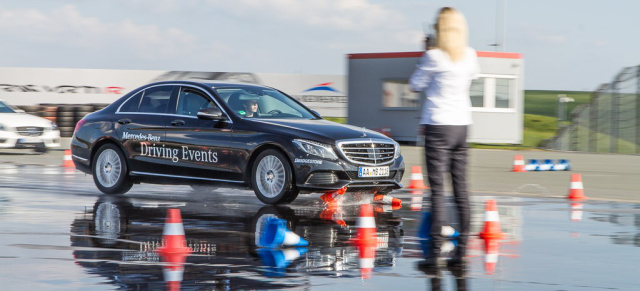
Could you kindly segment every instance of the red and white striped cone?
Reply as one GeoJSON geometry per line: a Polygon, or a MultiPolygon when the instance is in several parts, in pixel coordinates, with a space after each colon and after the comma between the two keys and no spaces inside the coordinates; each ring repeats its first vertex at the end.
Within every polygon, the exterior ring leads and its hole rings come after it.
{"type": "Polygon", "coordinates": [[[583,216],[583,203],[571,203],[571,210],[570,215],[571,221],[581,221],[583,216]]]}
{"type": "Polygon", "coordinates": [[[72,159],[72,157],[71,150],[68,149],[64,151],[63,162],[63,163],[62,167],[67,168],[75,168],[75,165],[72,159]]]}
{"type": "Polygon", "coordinates": [[[489,239],[499,239],[503,238],[504,234],[502,233],[499,219],[499,215],[496,201],[492,199],[486,201],[485,221],[484,230],[478,235],[482,238],[489,239]]]}
{"type": "Polygon", "coordinates": [[[410,178],[410,182],[409,189],[418,189],[418,190],[422,189],[426,189],[429,188],[425,186],[421,168],[420,166],[412,166],[412,170],[410,178]]]}
{"type": "Polygon", "coordinates": [[[372,204],[362,204],[360,214],[357,221],[357,236],[355,242],[359,251],[359,263],[361,271],[361,275],[364,280],[370,278],[374,265],[377,242],[377,231],[372,204]]]}
{"type": "Polygon", "coordinates": [[[342,208],[338,206],[336,207],[329,205],[321,212],[319,216],[321,219],[326,220],[332,221],[339,225],[343,227],[347,226],[347,225],[343,217],[344,214],[342,208]]]}
{"type": "Polygon", "coordinates": [[[343,196],[346,192],[346,187],[344,187],[334,191],[330,191],[326,192],[320,197],[322,201],[331,206],[334,206],[340,204],[344,200],[344,196],[343,196]]]}
{"type": "Polygon", "coordinates": [[[410,191],[411,195],[411,202],[410,207],[411,205],[411,211],[421,211],[423,202],[423,191],[410,191]]]}
{"type": "Polygon", "coordinates": [[[401,206],[402,202],[400,199],[391,197],[391,196],[379,194],[375,194],[373,199],[373,203],[385,204],[395,206],[401,206]]]}
{"type": "Polygon", "coordinates": [[[163,246],[156,250],[162,254],[175,253],[188,253],[192,252],[191,248],[187,247],[186,242],[185,234],[180,211],[179,209],[169,209],[168,212],[163,232],[163,246]]]}
{"type": "Polygon", "coordinates": [[[527,170],[525,168],[525,163],[522,155],[515,155],[514,158],[513,167],[512,171],[515,172],[527,172],[527,170]]]}
{"type": "Polygon", "coordinates": [[[584,194],[582,179],[580,174],[572,174],[571,176],[571,180],[569,193],[568,197],[570,200],[579,201],[586,200],[586,196],[584,194]]]}

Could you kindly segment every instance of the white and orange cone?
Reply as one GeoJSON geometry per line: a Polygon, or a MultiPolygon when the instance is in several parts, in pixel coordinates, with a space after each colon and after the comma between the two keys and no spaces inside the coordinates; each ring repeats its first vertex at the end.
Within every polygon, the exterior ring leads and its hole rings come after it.
{"type": "Polygon", "coordinates": [[[330,191],[326,192],[320,197],[322,201],[331,206],[337,205],[341,203],[345,197],[343,196],[346,192],[346,187],[344,187],[334,191],[330,191]]]}
{"type": "Polygon", "coordinates": [[[166,220],[163,232],[163,246],[156,250],[162,254],[175,253],[188,253],[192,252],[191,248],[187,247],[186,242],[185,234],[180,211],[179,209],[169,209],[168,211],[166,220]]]}
{"type": "Polygon", "coordinates": [[[587,199],[584,193],[583,185],[581,175],[579,174],[572,174],[571,176],[571,180],[569,193],[568,197],[570,200],[579,201],[585,200],[587,199]]]}
{"type": "Polygon", "coordinates": [[[63,162],[62,167],[69,168],[75,168],[75,165],[72,159],[72,157],[71,150],[68,149],[64,151],[63,162]]]}
{"type": "Polygon", "coordinates": [[[372,204],[362,204],[360,214],[358,218],[356,227],[358,228],[355,243],[359,251],[359,264],[361,271],[361,275],[364,280],[370,278],[374,265],[377,242],[377,231],[372,204]]]}
{"type": "Polygon", "coordinates": [[[515,155],[514,157],[513,168],[512,172],[527,172],[527,170],[525,168],[525,163],[522,155],[515,155]]]}
{"type": "Polygon", "coordinates": [[[400,207],[403,201],[397,198],[394,198],[390,196],[381,194],[375,194],[373,199],[373,203],[383,204],[390,205],[396,207],[400,207]]]}
{"type": "Polygon", "coordinates": [[[478,235],[482,238],[487,239],[500,239],[504,237],[504,234],[502,233],[499,219],[499,215],[496,201],[492,199],[486,201],[485,216],[485,223],[483,231],[478,235]]]}
{"type": "Polygon", "coordinates": [[[410,179],[409,189],[426,189],[429,188],[425,186],[421,168],[420,166],[412,166],[412,170],[411,174],[410,179]]]}

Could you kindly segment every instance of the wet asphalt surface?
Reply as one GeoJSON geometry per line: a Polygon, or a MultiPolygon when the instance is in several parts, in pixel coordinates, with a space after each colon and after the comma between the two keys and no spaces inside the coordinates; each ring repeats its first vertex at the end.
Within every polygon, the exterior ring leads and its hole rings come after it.
{"type": "Polygon", "coordinates": [[[0,280],[3,290],[139,290],[168,288],[166,271],[171,267],[154,251],[162,244],[162,234],[167,210],[174,207],[181,210],[187,243],[193,250],[179,272],[182,276],[178,283],[183,290],[311,289],[318,290],[352,289],[395,290],[640,290],[640,204],[597,200],[574,203],[562,198],[513,196],[509,195],[488,196],[476,192],[472,197],[472,234],[482,230],[485,200],[497,200],[501,226],[506,236],[487,253],[484,241],[475,236],[470,239],[467,268],[420,268],[424,244],[417,234],[422,213],[428,206],[426,193],[413,194],[407,191],[395,191],[390,195],[404,201],[400,209],[374,204],[378,241],[372,274],[368,275],[360,268],[358,247],[351,242],[357,235],[356,223],[361,204],[371,202],[372,195],[366,193],[346,194],[338,207],[329,207],[316,195],[302,195],[289,206],[268,206],[261,203],[250,190],[219,188],[208,193],[194,191],[189,186],[137,185],[124,196],[102,195],[94,186],[91,176],[62,167],[0,163],[0,280]],[[288,228],[310,242],[308,247],[269,249],[256,247],[256,230],[264,218],[271,216],[286,219],[288,228]]]}

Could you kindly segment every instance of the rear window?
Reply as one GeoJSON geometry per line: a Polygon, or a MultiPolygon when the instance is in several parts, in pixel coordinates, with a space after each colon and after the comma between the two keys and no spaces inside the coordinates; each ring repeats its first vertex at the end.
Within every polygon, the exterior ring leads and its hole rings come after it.
{"type": "Polygon", "coordinates": [[[137,112],[140,102],[141,97],[143,92],[140,92],[135,95],[127,100],[121,107],[119,111],[122,112],[137,112]]]}
{"type": "Polygon", "coordinates": [[[138,112],[149,113],[166,113],[168,108],[174,86],[160,86],[156,87],[150,88],[144,91],[141,102],[139,107],[138,112]]]}

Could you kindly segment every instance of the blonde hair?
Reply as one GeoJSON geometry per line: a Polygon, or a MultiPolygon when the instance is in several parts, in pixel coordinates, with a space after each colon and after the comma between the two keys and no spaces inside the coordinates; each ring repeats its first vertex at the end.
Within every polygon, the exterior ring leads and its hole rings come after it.
{"type": "Polygon", "coordinates": [[[444,7],[439,12],[436,25],[437,42],[436,47],[448,54],[452,61],[456,62],[462,59],[464,56],[468,40],[468,27],[464,15],[455,9],[448,7],[444,7]]]}

